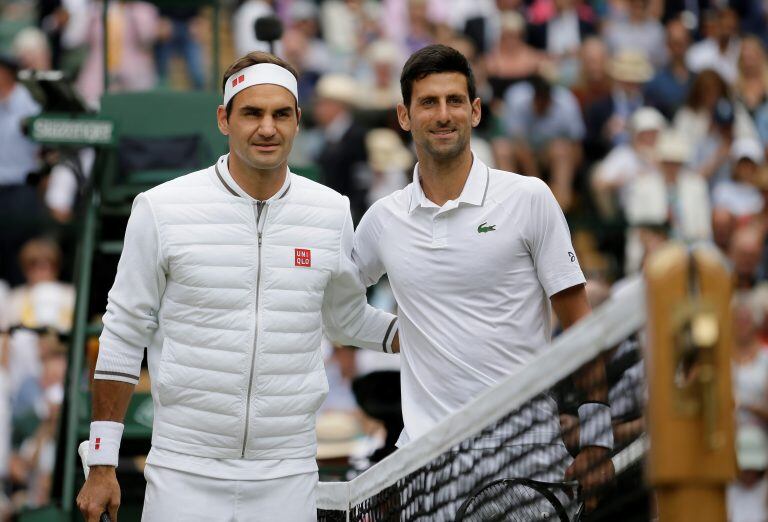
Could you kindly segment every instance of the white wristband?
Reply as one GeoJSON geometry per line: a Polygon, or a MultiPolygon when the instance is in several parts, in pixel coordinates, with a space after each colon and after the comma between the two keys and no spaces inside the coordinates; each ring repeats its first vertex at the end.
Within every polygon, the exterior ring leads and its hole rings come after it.
{"type": "Polygon", "coordinates": [[[89,451],[87,461],[88,466],[104,465],[117,467],[118,461],[119,449],[124,427],[122,423],[107,421],[93,421],[90,425],[89,451]]]}
{"type": "Polygon", "coordinates": [[[580,448],[591,446],[603,447],[609,449],[613,449],[614,442],[610,407],[604,403],[594,402],[589,402],[580,405],[578,409],[579,423],[579,442],[580,448]]]}

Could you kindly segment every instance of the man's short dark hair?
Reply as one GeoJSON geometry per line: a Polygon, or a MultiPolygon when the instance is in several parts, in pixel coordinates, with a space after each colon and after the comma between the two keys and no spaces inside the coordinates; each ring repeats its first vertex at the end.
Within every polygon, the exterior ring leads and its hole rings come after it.
{"type": "MultiPolygon", "coordinates": [[[[286,69],[298,79],[298,74],[294,67],[284,60],[267,52],[259,51],[253,51],[240,58],[230,65],[224,73],[222,80],[222,94],[226,85],[227,79],[236,73],[250,66],[262,63],[269,63],[277,65],[286,69]]],[[[231,114],[234,96],[226,106],[227,119],[231,114]]],[[[297,103],[295,109],[298,111],[297,103]]]]}
{"type": "Polygon", "coordinates": [[[437,44],[425,47],[410,56],[403,68],[400,81],[402,97],[406,107],[410,106],[414,82],[422,79],[429,75],[438,73],[455,72],[466,76],[469,99],[471,103],[476,97],[476,90],[475,79],[469,63],[465,56],[455,49],[444,45],[437,44]]]}

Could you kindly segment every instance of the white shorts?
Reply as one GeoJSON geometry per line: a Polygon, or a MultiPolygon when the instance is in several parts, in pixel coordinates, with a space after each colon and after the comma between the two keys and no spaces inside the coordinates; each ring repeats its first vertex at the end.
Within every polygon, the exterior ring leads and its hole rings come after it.
{"type": "Polygon", "coordinates": [[[142,517],[142,522],[270,522],[278,520],[288,522],[308,522],[317,520],[315,491],[318,481],[318,472],[307,473],[269,480],[227,480],[202,476],[146,464],[144,474],[147,482],[142,517]]]}

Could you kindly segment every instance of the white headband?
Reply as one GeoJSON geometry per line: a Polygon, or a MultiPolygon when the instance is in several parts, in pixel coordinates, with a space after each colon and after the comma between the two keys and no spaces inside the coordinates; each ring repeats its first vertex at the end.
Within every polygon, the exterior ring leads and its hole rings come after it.
{"type": "Polygon", "coordinates": [[[286,69],[278,65],[270,63],[260,63],[248,67],[239,71],[228,78],[225,83],[223,105],[226,107],[229,102],[236,94],[245,89],[254,85],[269,84],[279,85],[290,91],[298,103],[298,96],[297,81],[294,75],[286,69]]]}

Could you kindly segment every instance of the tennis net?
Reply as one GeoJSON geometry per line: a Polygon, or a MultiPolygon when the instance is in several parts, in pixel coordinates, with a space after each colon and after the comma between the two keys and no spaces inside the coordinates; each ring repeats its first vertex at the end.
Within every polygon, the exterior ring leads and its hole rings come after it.
{"type": "Polygon", "coordinates": [[[599,507],[590,514],[589,520],[647,520],[647,492],[643,486],[641,467],[645,446],[642,415],[645,392],[641,342],[646,319],[644,284],[640,277],[625,281],[620,290],[585,319],[556,338],[526,368],[492,387],[423,435],[348,482],[326,482],[319,485],[317,495],[319,521],[404,521],[579,520],[583,497],[573,476],[566,482],[565,473],[579,449],[579,436],[601,438],[610,429],[615,440],[613,453],[598,452],[581,473],[611,474],[607,459],[612,458],[617,478],[599,490],[599,507]],[[593,423],[582,412],[581,427],[577,411],[598,386],[608,391],[612,425],[593,423]],[[604,362],[606,378],[601,380],[587,370],[596,359],[604,362]]]}

